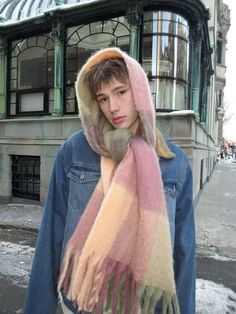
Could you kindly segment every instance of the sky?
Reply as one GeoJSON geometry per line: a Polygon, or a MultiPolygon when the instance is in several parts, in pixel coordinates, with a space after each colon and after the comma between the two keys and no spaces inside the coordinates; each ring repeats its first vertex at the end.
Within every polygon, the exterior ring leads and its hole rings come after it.
{"type": "Polygon", "coordinates": [[[224,105],[226,109],[225,116],[228,117],[233,116],[225,124],[223,132],[224,136],[227,140],[231,140],[236,142],[236,96],[235,91],[236,87],[235,82],[236,78],[235,74],[236,70],[236,42],[235,38],[236,28],[236,0],[224,0],[223,2],[229,6],[230,11],[231,25],[228,32],[227,36],[226,67],[226,85],[224,91],[224,105]]]}

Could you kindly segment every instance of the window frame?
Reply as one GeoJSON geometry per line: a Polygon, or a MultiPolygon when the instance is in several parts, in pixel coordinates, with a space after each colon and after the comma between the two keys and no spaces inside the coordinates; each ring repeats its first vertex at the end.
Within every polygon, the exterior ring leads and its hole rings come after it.
{"type": "Polygon", "coordinates": [[[40,196],[41,174],[41,160],[40,156],[20,155],[11,155],[11,173],[12,171],[11,178],[11,192],[13,197],[17,197],[39,201],[40,201],[40,196]],[[29,187],[30,183],[33,188],[30,192],[29,187]],[[22,171],[22,167],[25,167],[25,172],[22,171]],[[27,187],[25,191],[23,188],[23,185],[27,187]],[[30,168],[32,168],[32,172],[28,172],[30,168]],[[36,168],[38,168],[39,172],[35,172],[36,168]]]}
{"type": "Polygon", "coordinates": [[[48,97],[49,92],[48,89],[44,88],[37,88],[35,89],[31,89],[19,90],[16,94],[16,116],[37,115],[41,114],[39,115],[47,114],[49,107],[49,95],[48,97]],[[21,106],[20,97],[23,95],[41,93],[39,92],[43,93],[43,100],[44,98],[43,106],[43,110],[29,111],[23,111],[21,110],[21,106]]]}
{"type": "MultiPolygon", "coordinates": [[[[118,38],[125,37],[129,37],[129,47],[130,45],[130,28],[128,28],[128,22],[127,25],[126,25],[120,21],[119,22],[119,18],[126,18],[123,16],[118,16],[102,20],[98,20],[92,21],[86,24],[71,26],[75,28],[75,29],[66,40],[64,44],[65,53],[64,64],[64,69],[65,69],[64,73],[63,104],[63,114],[66,115],[77,114],[78,112],[78,108],[76,96],[75,93],[73,98],[68,98],[67,95],[67,89],[75,87],[74,86],[74,82],[69,84],[68,84],[66,79],[67,75],[67,73],[72,72],[78,73],[80,69],[79,67],[78,69],[78,63],[77,52],[76,54],[75,61],[76,67],[76,71],[67,71],[67,60],[71,59],[73,58],[69,58],[68,54],[67,49],[74,46],[79,48],[79,44],[85,39],[91,36],[96,35],[103,34],[112,35],[115,39],[117,43],[118,38]],[[71,37],[81,29],[84,27],[88,27],[89,29],[89,35],[85,36],[76,42],[76,44],[72,45],[68,45],[68,43],[71,37]],[[116,36],[115,34],[117,27],[122,24],[126,28],[129,33],[128,35],[122,36],[116,36]],[[104,26],[108,21],[112,21],[116,23],[117,23],[115,29],[114,27],[113,32],[103,31],[104,30],[104,26]],[[66,110],[67,100],[71,100],[74,99],[75,103],[75,111],[71,112],[66,110]],[[101,26],[102,31],[96,33],[92,31],[91,24],[95,24],[96,23],[101,23],[102,27],[101,26]]],[[[67,27],[67,33],[69,28],[71,27],[67,27]]],[[[119,47],[118,45],[115,46],[119,47]]]]}
{"type": "Polygon", "coordinates": [[[49,56],[51,52],[54,60],[54,54],[55,50],[54,43],[54,39],[51,37],[49,31],[48,33],[40,34],[22,38],[12,40],[10,46],[9,44],[8,53],[9,57],[7,67],[8,68],[7,75],[7,116],[10,118],[22,117],[27,116],[37,116],[50,115],[49,108],[49,96],[50,90],[54,90],[54,61],[49,61],[49,56]],[[35,47],[42,48],[47,51],[46,60],[46,78],[45,87],[23,88],[18,88],[19,72],[19,68],[18,59],[21,53],[27,50],[35,47]],[[20,97],[25,94],[30,94],[39,93],[43,93],[43,110],[36,110],[22,111],[21,108],[20,97]],[[13,51],[17,45],[26,41],[26,48],[20,50],[18,46],[18,53],[15,55],[13,55],[13,51]],[[16,72],[16,78],[11,78],[11,72],[13,68],[16,72]],[[39,43],[39,37],[45,37],[44,45],[39,43]],[[49,74],[49,65],[53,64],[53,72],[49,74]],[[48,78],[51,74],[53,78],[53,84],[50,84],[48,78]],[[16,87],[14,88],[11,87],[11,81],[16,81],[16,87]],[[11,102],[11,97],[15,92],[15,102],[11,102]],[[13,115],[11,112],[11,108],[15,104],[15,112],[13,115]],[[12,59],[16,58],[15,64],[16,65],[12,66],[12,59]],[[50,40],[52,45],[51,48],[47,46],[50,42],[50,40]],[[33,41],[34,45],[30,45],[33,41]]]}
{"type": "MultiPolygon", "coordinates": [[[[157,101],[157,94],[156,92],[154,103],[155,108],[156,112],[170,112],[180,110],[187,110],[190,106],[190,83],[191,85],[190,76],[190,70],[191,72],[190,66],[191,52],[190,54],[191,49],[190,30],[190,24],[188,20],[181,14],[174,11],[168,10],[162,9],[164,10],[154,9],[147,9],[144,13],[142,21],[141,29],[140,34],[140,62],[143,66],[143,38],[151,38],[161,36],[159,37],[165,36],[169,38],[178,39],[186,42],[187,46],[187,57],[186,80],[180,77],[168,75],[158,75],[158,73],[155,75],[148,75],[149,82],[153,80],[168,80],[171,82],[180,82],[180,84],[185,84],[185,88],[186,94],[184,106],[185,108],[181,109],[171,108],[159,108],[157,101]],[[179,34],[167,32],[162,31],[162,24],[161,27],[161,31],[158,30],[154,32],[150,32],[146,33],[144,31],[144,26],[146,22],[158,21],[153,18],[151,19],[149,18],[145,20],[145,13],[148,12],[156,13],[160,12],[174,14],[183,18],[188,25],[184,25],[188,28],[188,36],[187,38],[179,34]]],[[[159,21],[162,23],[166,21],[177,23],[177,20],[165,19],[167,18],[163,18],[159,21]]],[[[157,57],[156,60],[157,63],[157,57]]]]}

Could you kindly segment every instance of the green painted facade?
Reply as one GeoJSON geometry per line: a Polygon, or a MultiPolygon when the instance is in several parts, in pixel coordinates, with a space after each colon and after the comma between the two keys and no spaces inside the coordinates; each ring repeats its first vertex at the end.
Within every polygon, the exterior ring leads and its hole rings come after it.
{"type": "MultiPolygon", "coordinates": [[[[44,13],[40,6],[43,1],[35,0],[34,5],[32,0],[18,0],[14,1],[5,0],[0,3],[0,120],[0,130],[1,134],[0,147],[4,153],[0,157],[0,168],[5,170],[0,173],[0,180],[5,183],[0,189],[0,198],[9,200],[12,194],[11,185],[11,156],[18,155],[40,156],[41,165],[40,176],[40,203],[44,202],[48,186],[48,182],[54,159],[60,146],[69,135],[82,127],[77,112],[67,112],[67,89],[73,89],[74,76],[67,78],[67,64],[68,52],[66,33],[68,29],[78,29],[81,25],[91,27],[91,23],[98,24],[93,26],[101,27],[101,21],[111,21],[121,16],[127,23],[129,41],[121,42],[133,58],[141,62],[144,52],[143,17],[145,12],[158,11],[174,12],[188,22],[189,30],[189,38],[171,33],[170,38],[185,40],[189,48],[188,74],[184,99],[187,99],[184,112],[180,113],[173,107],[157,113],[157,120],[158,126],[166,138],[171,140],[184,149],[188,157],[194,173],[194,197],[196,198],[199,192],[200,170],[201,161],[204,160],[204,171],[202,175],[204,182],[210,174],[214,165],[215,151],[214,137],[209,132],[212,128],[212,107],[214,102],[211,88],[209,84],[212,73],[211,48],[208,25],[209,13],[202,1],[198,0],[141,0],[103,0],[79,2],[75,0],[74,5],[66,6],[67,1],[59,0],[53,2],[55,7],[48,7],[44,13]],[[39,91],[52,98],[46,100],[54,106],[41,114],[37,112],[32,114],[28,112],[13,116],[9,115],[9,109],[11,105],[11,95],[16,91],[11,89],[10,72],[10,51],[8,56],[6,46],[10,47],[12,42],[45,35],[54,41],[54,68],[54,79],[52,84],[43,88],[39,91]],[[23,8],[21,12],[14,12],[16,6],[23,8]],[[25,5],[30,1],[31,6],[25,5]],[[1,4],[5,2],[5,7],[1,4]],[[205,170],[209,164],[209,169],[205,170]]],[[[168,50],[173,48],[171,40],[169,40],[165,52],[167,56],[161,66],[170,69],[172,60],[168,50]]],[[[23,94],[22,90],[16,90],[18,98],[23,94]]],[[[173,31],[171,24],[167,33],[173,31]]],[[[80,39],[75,38],[75,47],[80,39]]],[[[31,93],[30,88],[25,93],[31,93]]],[[[88,40],[87,44],[94,44],[88,40]]],[[[151,44],[151,49],[156,46],[151,44]]],[[[111,33],[105,35],[111,37],[111,33]]]]}
{"type": "Polygon", "coordinates": [[[63,55],[63,50],[64,32],[65,32],[63,27],[58,21],[53,27],[52,33],[51,34],[54,39],[55,44],[54,49],[54,62],[55,66],[54,75],[54,110],[52,115],[55,116],[62,116],[63,114],[63,72],[64,68],[63,55]]]}
{"type": "MultiPolygon", "coordinates": [[[[202,77],[201,70],[203,55],[208,69],[213,67],[211,64],[209,35],[207,26],[207,22],[209,18],[209,13],[200,1],[192,0],[185,1],[184,5],[181,0],[172,0],[167,3],[163,0],[155,1],[132,1],[128,2],[124,1],[96,1],[85,3],[80,5],[75,3],[75,7],[67,10],[63,11],[63,7],[64,1],[60,0],[55,3],[55,8],[41,16],[37,20],[37,15],[31,22],[32,35],[38,29],[41,33],[43,28],[50,32],[55,44],[54,49],[54,107],[52,116],[63,116],[64,100],[64,54],[65,48],[64,44],[66,28],[71,25],[85,24],[85,15],[90,22],[92,16],[96,21],[98,18],[108,20],[111,13],[117,16],[125,16],[129,24],[130,34],[129,52],[131,56],[140,61],[141,48],[140,40],[142,40],[140,32],[141,28],[143,12],[146,10],[153,10],[158,9],[160,5],[162,10],[171,11],[188,16],[190,31],[193,35],[189,38],[192,51],[192,61],[189,65],[190,77],[190,86],[188,108],[193,110],[200,121],[205,122],[208,120],[207,113],[207,86],[201,86],[202,77]],[[199,103],[204,101],[205,103],[199,103]]],[[[10,42],[14,37],[22,38],[29,35],[27,19],[20,27],[15,28],[14,25],[5,25],[0,23],[0,29],[2,42],[10,42]]],[[[1,75],[0,88],[0,112],[3,117],[6,115],[7,100],[6,93],[6,57],[1,47],[0,58],[1,75]]],[[[5,15],[6,19],[13,17],[14,6],[10,5],[5,15]]],[[[29,7],[27,13],[29,17],[32,13],[33,7],[29,7]]],[[[38,9],[40,12],[40,0],[38,3],[38,9]]],[[[22,10],[25,9],[22,2],[22,10]]],[[[208,77],[205,81],[209,81],[208,77]]]]}
{"type": "Polygon", "coordinates": [[[195,113],[195,114],[199,115],[199,111],[200,91],[200,77],[201,57],[201,37],[199,36],[197,36],[195,43],[194,41],[193,54],[193,62],[192,81],[192,108],[195,113]]]}
{"type": "Polygon", "coordinates": [[[0,119],[2,119],[6,117],[6,87],[5,89],[6,83],[6,48],[4,40],[2,36],[0,36],[0,119]]]}

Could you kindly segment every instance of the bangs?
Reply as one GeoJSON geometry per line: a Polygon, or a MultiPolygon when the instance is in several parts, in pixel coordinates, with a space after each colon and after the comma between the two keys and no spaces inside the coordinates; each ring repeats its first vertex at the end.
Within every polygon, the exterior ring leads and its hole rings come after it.
{"type": "Polygon", "coordinates": [[[96,94],[101,88],[103,84],[108,84],[112,82],[113,80],[117,80],[123,83],[127,82],[127,81],[129,77],[127,68],[123,58],[115,57],[103,60],[97,64],[93,65],[87,73],[84,82],[88,83],[92,97],[95,98],[96,94]]]}

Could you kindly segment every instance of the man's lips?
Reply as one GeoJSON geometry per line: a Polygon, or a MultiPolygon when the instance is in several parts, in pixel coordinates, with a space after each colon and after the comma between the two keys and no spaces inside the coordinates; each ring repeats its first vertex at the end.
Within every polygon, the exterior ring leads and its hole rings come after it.
{"type": "Polygon", "coordinates": [[[115,124],[119,124],[123,122],[125,118],[124,116],[118,116],[120,117],[116,117],[112,118],[112,122],[115,124]]]}

